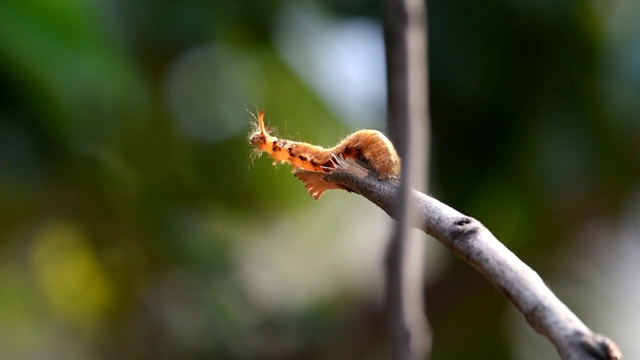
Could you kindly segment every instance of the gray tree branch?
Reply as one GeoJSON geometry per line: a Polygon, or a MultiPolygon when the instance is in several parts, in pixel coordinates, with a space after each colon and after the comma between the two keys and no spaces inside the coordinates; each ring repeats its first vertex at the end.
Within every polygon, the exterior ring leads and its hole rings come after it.
{"type": "Polygon", "coordinates": [[[386,305],[390,327],[392,358],[398,360],[423,360],[429,356],[431,345],[431,333],[425,312],[423,291],[424,283],[425,242],[409,230],[412,203],[411,188],[427,189],[429,150],[429,134],[426,20],[424,0],[384,0],[382,4],[384,9],[384,31],[387,68],[388,108],[388,132],[403,162],[401,178],[400,204],[393,233],[388,246],[385,271],[386,305]]]}
{"type": "MultiPolygon", "coordinates": [[[[410,225],[432,236],[464,261],[471,265],[493,284],[524,316],[527,321],[535,331],[549,339],[554,345],[563,360],[610,360],[623,358],[621,352],[612,340],[589,329],[545,284],[539,275],[496,239],[492,233],[478,221],[423,193],[414,190],[412,194],[413,200],[413,221],[410,225]]],[[[336,170],[330,174],[300,171],[295,175],[300,178],[316,177],[360,194],[388,213],[392,218],[396,218],[398,210],[400,187],[397,181],[378,181],[375,175],[361,176],[367,173],[367,169],[353,160],[335,157],[336,170]]]]}

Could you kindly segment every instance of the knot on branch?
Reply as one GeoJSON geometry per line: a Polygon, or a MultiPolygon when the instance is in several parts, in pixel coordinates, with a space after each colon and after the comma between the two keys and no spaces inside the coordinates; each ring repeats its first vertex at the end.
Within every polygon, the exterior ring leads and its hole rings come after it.
{"type": "Polygon", "coordinates": [[[454,222],[454,225],[459,226],[461,226],[469,224],[472,222],[472,219],[468,217],[464,217],[454,222]]]}
{"type": "Polygon", "coordinates": [[[579,346],[588,354],[594,359],[601,360],[618,360],[622,359],[622,354],[616,343],[610,339],[598,333],[588,333],[586,334],[582,334],[579,339],[579,346]]]}
{"type": "Polygon", "coordinates": [[[481,224],[477,221],[470,217],[464,216],[453,221],[453,226],[450,227],[449,237],[452,243],[459,242],[463,242],[473,238],[478,232],[480,228],[481,224]]]}

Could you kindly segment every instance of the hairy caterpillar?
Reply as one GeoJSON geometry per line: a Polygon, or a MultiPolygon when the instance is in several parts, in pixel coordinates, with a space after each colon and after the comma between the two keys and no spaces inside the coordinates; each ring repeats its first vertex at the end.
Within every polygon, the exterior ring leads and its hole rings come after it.
{"type": "MultiPolygon", "coordinates": [[[[362,130],[354,132],[332,148],[325,148],[307,143],[280,139],[270,135],[266,130],[264,123],[264,111],[259,111],[255,117],[256,123],[249,140],[257,152],[265,152],[274,160],[274,164],[281,162],[290,163],[294,172],[301,169],[309,171],[327,173],[332,171],[337,167],[333,159],[337,156],[355,159],[361,162],[381,180],[397,178],[400,172],[400,160],[390,140],[381,132],[374,130],[362,130]]],[[[299,177],[315,199],[319,199],[323,192],[330,189],[340,189],[340,186],[316,179],[312,182],[304,178],[299,177]]]]}

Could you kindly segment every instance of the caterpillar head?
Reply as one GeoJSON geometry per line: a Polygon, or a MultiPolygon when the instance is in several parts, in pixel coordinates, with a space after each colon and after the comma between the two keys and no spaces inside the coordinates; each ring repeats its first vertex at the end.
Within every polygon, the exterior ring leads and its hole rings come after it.
{"type": "Polygon", "coordinates": [[[250,144],[259,149],[266,145],[268,137],[270,137],[265,128],[264,121],[264,110],[260,110],[254,117],[256,120],[257,124],[254,124],[254,128],[249,138],[250,144]]]}

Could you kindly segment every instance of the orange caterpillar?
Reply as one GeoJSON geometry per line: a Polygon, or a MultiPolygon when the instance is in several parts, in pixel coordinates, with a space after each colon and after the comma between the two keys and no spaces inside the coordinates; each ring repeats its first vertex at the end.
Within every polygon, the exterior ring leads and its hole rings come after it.
{"type": "MultiPolygon", "coordinates": [[[[294,172],[300,169],[317,172],[330,173],[336,166],[332,158],[336,156],[341,156],[346,159],[350,158],[362,161],[375,173],[380,180],[395,178],[399,177],[400,169],[400,160],[390,140],[381,132],[374,130],[360,130],[350,135],[334,147],[326,149],[322,147],[302,142],[279,139],[268,134],[264,124],[264,111],[259,111],[256,117],[257,124],[249,139],[251,143],[258,152],[263,151],[267,153],[274,159],[274,163],[285,162],[291,164],[294,172]]],[[[307,180],[302,179],[314,198],[319,199],[324,190],[342,188],[337,185],[326,183],[319,187],[317,180],[313,186],[307,180]]]]}

